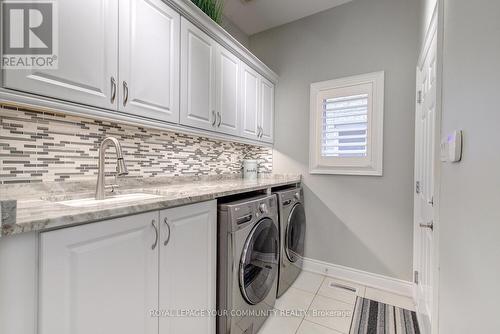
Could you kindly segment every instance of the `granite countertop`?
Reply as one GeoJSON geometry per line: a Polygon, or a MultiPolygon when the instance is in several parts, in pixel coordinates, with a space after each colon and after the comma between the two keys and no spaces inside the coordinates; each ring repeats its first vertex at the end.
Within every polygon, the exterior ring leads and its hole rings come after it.
{"type": "Polygon", "coordinates": [[[64,201],[94,197],[95,182],[66,183],[13,186],[5,187],[0,195],[0,200],[17,200],[17,206],[15,214],[9,214],[16,219],[3,221],[1,225],[1,237],[31,231],[38,231],[76,225],[119,217],[144,212],[164,209],[218,198],[242,193],[267,189],[301,182],[301,175],[285,175],[271,174],[262,176],[255,180],[243,180],[240,175],[205,177],[180,177],[126,180],[115,194],[120,195],[143,193],[157,196],[152,198],[119,202],[104,202],[88,207],[72,207],[59,202],[64,201]]]}

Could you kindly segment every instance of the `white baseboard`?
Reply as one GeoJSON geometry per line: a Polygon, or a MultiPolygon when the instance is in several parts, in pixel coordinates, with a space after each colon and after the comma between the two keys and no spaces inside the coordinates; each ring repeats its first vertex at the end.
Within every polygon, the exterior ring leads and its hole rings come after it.
{"type": "Polygon", "coordinates": [[[411,282],[393,278],[348,267],[308,258],[303,258],[303,269],[307,271],[313,272],[348,281],[390,292],[400,295],[408,297],[413,299],[413,285],[411,282]]]}

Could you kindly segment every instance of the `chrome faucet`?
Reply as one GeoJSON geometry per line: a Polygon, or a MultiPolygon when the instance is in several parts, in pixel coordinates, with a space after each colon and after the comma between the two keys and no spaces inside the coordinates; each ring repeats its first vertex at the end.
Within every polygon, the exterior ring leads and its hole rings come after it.
{"type": "Polygon", "coordinates": [[[105,157],[106,149],[113,145],[116,151],[117,161],[116,172],[117,172],[116,176],[120,176],[127,175],[128,171],[124,160],[121,146],[118,140],[114,137],[106,137],[100,144],[99,154],[98,177],[97,181],[96,194],[95,196],[96,200],[101,200],[105,198],[105,157]]]}

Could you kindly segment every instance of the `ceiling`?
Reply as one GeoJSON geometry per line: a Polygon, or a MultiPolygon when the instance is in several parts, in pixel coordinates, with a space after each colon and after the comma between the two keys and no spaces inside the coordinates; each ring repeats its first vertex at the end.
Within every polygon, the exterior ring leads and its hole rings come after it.
{"type": "Polygon", "coordinates": [[[225,4],[224,13],[226,17],[248,35],[252,35],[259,32],[317,13],[348,2],[353,0],[249,0],[225,0],[225,4]]]}

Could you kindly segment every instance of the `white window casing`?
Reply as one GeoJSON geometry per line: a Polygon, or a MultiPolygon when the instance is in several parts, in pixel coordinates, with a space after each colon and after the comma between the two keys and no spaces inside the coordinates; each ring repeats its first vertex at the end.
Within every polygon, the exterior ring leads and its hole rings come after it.
{"type": "Polygon", "coordinates": [[[378,72],[319,82],[311,84],[310,97],[310,147],[309,170],[311,174],[371,175],[376,176],[381,176],[383,172],[383,130],[384,108],[384,78],[386,74],[382,71],[378,72]]]}

